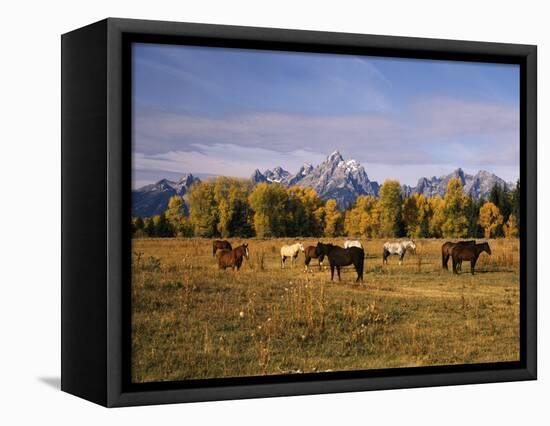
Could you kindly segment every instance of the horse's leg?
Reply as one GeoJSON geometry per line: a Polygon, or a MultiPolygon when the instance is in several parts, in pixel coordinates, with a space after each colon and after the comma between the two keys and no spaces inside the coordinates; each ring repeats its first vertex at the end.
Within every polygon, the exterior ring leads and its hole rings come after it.
{"type": "Polygon", "coordinates": [[[284,265],[286,257],[285,256],[281,256],[281,269],[284,269],[284,265]]]}
{"type": "Polygon", "coordinates": [[[304,272],[308,273],[308,268],[311,258],[307,255],[305,255],[305,257],[304,264],[305,268],[304,272]]]}
{"type": "Polygon", "coordinates": [[[454,258],[454,255],[452,258],[453,272],[454,274],[458,274],[457,269],[458,260],[454,258]]]}
{"type": "Polygon", "coordinates": [[[386,264],[387,264],[387,252],[384,248],[383,255],[383,265],[386,264]]]}
{"type": "Polygon", "coordinates": [[[339,282],[341,281],[340,270],[341,267],[340,266],[336,266],[338,277],[339,282]]]}
{"type": "Polygon", "coordinates": [[[475,265],[477,261],[478,257],[476,256],[472,258],[470,264],[471,262],[471,274],[474,275],[475,265]]]}
{"type": "Polygon", "coordinates": [[[442,265],[443,269],[448,270],[448,262],[449,256],[446,254],[442,254],[442,265]]]}
{"type": "Polygon", "coordinates": [[[399,265],[402,265],[404,256],[405,254],[405,252],[404,252],[401,254],[400,255],[399,265]]]}
{"type": "Polygon", "coordinates": [[[323,267],[324,255],[320,255],[319,258],[319,270],[322,271],[323,269],[323,267]]]}
{"type": "Polygon", "coordinates": [[[331,275],[331,281],[333,281],[334,273],[334,271],[335,267],[333,263],[330,263],[331,275]]]}

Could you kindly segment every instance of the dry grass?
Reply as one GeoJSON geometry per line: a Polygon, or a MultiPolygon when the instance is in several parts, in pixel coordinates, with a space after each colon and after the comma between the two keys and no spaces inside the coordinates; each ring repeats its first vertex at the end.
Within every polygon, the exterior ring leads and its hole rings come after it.
{"type": "MultiPolygon", "coordinates": [[[[280,270],[279,247],[294,239],[264,240],[249,240],[250,256],[239,272],[219,271],[212,255],[211,241],[200,239],[141,239],[133,241],[132,337],[133,341],[132,378],[137,382],[308,372],[508,361],[519,360],[519,241],[503,239],[490,241],[493,256],[482,254],[476,268],[480,273],[469,275],[469,263],[464,262],[464,273],[458,276],[441,269],[440,240],[417,240],[417,256],[406,254],[404,265],[399,266],[397,257],[390,257],[388,266],[382,266],[382,240],[366,241],[365,280],[363,285],[354,284],[355,272],[351,269],[344,270],[341,283],[331,282],[329,271],[318,272],[316,259],[312,261],[313,273],[303,273],[303,253],[299,256],[296,268],[280,270]]],[[[317,240],[302,240],[306,244],[315,244],[317,240]]],[[[344,240],[332,240],[341,245],[344,240]]]]}

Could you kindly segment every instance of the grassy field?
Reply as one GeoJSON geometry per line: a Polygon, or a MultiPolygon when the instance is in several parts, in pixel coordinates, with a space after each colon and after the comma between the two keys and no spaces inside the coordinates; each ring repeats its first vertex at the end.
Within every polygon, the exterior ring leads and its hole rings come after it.
{"type": "MultiPolygon", "coordinates": [[[[250,260],[245,260],[240,272],[219,271],[213,257],[211,239],[135,239],[133,245],[132,321],[132,378],[134,382],[160,381],[273,374],[510,361],[519,360],[519,240],[490,240],[492,256],[483,253],[477,263],[477,275],[471,276],[468,263],[464,262],[464,273],[457,276],[441,268],[440,248],[443,240],[417,240],[417,255],[406,254],[404,265],[399,266],[397,256],[390,257],[388,265],[382,266],[382,240],[362,241],[366,250],[364,285],[354,284],[356,276],[354,269],[345,268],[340,283],[330,281],[330,271],[318,271],[316,259],[312,261],[313,273],[304,273],[302,252],[295,268],[280,269],[279,249],[282,244],[293,243],[295,239],[249,240],[250,260]]],[[[322,239],[342,245],[344,239],[322,239]]],[[[305,239],[304,245],[315,245],[317,240],[305,239]]],[[[234,247],[245,240],[231,240],[234,247]]]]}

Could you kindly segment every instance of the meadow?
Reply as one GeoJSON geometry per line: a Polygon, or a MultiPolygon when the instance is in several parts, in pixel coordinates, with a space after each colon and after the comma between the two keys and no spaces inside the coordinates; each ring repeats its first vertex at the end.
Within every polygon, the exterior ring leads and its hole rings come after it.
{"type": "MultiPolygon", "coordinates": [[[[281,270],[279,252],[281,246],[299,241],[314,246],[318,239],[230,239],[233,248],[245,241],[249,244],[250,257],[238,272],[219,270],[212,254],[212,240],[196,238],[183,239],[145,238],[132,241],[132,381],[137,382],[165,381],[260,375],[514,361],[519,359],[519,239],[489,239],[492,256],[483,253],[479,258],[474,277],[469,272],[469,263],[465,262],[460,275],[441,268],[441,245],[445,240],[429,239],[417,240],[417,255],[406,254],[403,265],[399,265],[397,256],[389,257],[389,265],[382,265],[382,246],[385,240],[361,240],[366,251],[364,284],[355,284],[356,273],[351,266],[343,270],[341,282],[330,282],[330,270],[320,271],[315,258],[310,265],[312,272],[304,273],[304,256],[301,252],[295,266],[281,270]]],[[[321,241],[343,245],[344,239],[325,238],[321,241]]]]}

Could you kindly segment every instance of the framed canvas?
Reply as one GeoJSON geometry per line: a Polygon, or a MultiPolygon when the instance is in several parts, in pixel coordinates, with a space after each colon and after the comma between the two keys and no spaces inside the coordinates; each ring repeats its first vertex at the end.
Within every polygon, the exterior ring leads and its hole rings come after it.
{"type": "Polygon", "coordinates": [[[106,407],[494,382],[536,379],[536,69],[536,46],[119,19],[110,18],[62,35],[62,390],[106,407]]]}

